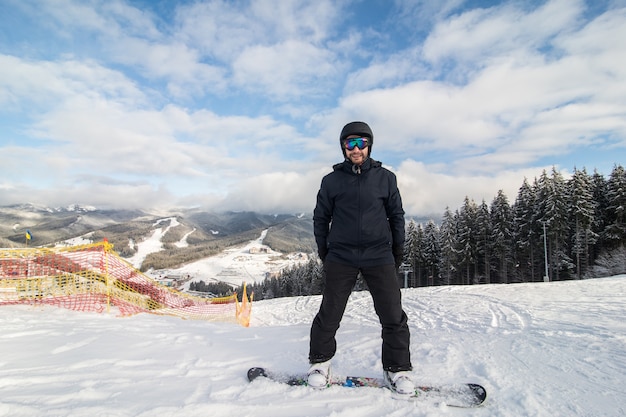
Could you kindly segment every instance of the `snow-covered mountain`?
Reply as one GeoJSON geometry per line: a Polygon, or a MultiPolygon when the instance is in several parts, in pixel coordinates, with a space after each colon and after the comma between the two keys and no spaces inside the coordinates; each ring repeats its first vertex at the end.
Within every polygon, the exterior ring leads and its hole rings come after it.
{"type": "Polygon", "coordinates": [[[181,210],[165,214],[156,214],[135,210],[104,210],[76,205],[61,209],[56,209],[28,204],[0,207],[0,247],[41,246],[87,243],[106,239],[113,244],[116,251],[124,257],[135,260],[139,258],[145,260],[145,251],[140,253],[141,242],[152,241],[156,232],[159,236],[158,259],[150,259],[151,265],[158,264],[157,269],[181,266],[182,262],[196,261],[218,253],[227,248],[240,245],[257,238],[264,229],[268,231],[264,243],[275,250],[283,253],[312,251],[314,247],[311,218],[300,214],[269,215],[250,212],[209,213],[197,209],[181,210]],[[27,229],[33,238],[26,243],[25,235],[27,229]],[[159,229],[164,231],[159,235],[159,229]]]}
{"type": "Polygon", "coordinates": [[[9,206],[0,206],[0,247],[17,247],[25,245],[24,236],[26,231],[30,230],[32,234],[32,239],[28,244],[32,246],[50,245],[62,241],[79,237],[85,234],[106,229],[119,224],[130,223],[134,220],[147,216],[143,212],[135,210],[99,210],[94,207],[76,205],[60,208],[53,208],[29,203],[9,206]]]}
{"type": "MultiPolygon", "coordinates": [[[[155,269],[148,270],[147,274],[158,281],[168,277],[187,277],[180,290],[188,290],[190,282],[224,282],[238,287],[244,282],[261,282],[267,278],[268,274],[276,273],[288,266],[308,260],[308,253],[281,253],[273,250],[263,243],[267,236],[268,230],[263,230],[256,238],[238,245],[232,246],[215,255],[196,260],[175,268],[155,269]]],[[[136,243],[136,253],[127,260],[134,266],[139,269],[148,255],[161,253],[164,247],[163,240],[170,228],[179,226],[177,218],[163,218],[154,223],[152,235],[140,242],[136,243]]],[[[182,236],[180,240],[173,244],[177,247],[182,248],[188,245],[187,239],[194,232],[193,230],[182,236]]]]}
{"type": "MultiPolygon", "coordinates": [[[[564,417],[576,416],[613,417],[626,415],[626,319],[626,276],[592,280],[527,284],[434,287],[403,290],[403,301],[412,334],[411,351],[416,381],[425,382],[477,381],[488,389],[489,397],[484,407],[470,410],[451,409],[438,404],[395,401],[386,390],[334,388],[318,392],[304,387],[290,387],[267,381],[247,383],[246,370],[253,366],[264,366],[280,372],[306,372],[307,366],[309,325],[319,305],[320,297],[301,297],[253,303],[251,328],[222,323],[213,323],[146,314],[123,318],[110,314],[84,313],[42,306],[0,306],[0,416],[117,416],[269,416],[273,417],[324,416],[447,416],[502,417],[537,416],[564,417]]],[[[353,293],[338,336],[338,351],[334,361],[334,373],[380,376],[380,328],[368,292],[353,293]]]]}

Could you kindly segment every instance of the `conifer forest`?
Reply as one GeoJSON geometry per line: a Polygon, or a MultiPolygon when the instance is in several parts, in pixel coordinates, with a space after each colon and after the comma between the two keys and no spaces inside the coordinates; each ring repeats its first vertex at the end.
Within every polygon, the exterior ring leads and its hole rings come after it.
{"type": "MultiPolygon", "coordinates": [[[[556,281],[592,278],[626,273],[626,173],[622,165],[615,165],[609,177],[576,169],[567,181],[558,170],[545,171],[531,183],[525,178],[512,204],[501,189],[490,203],[483,201],[479,203],[466,196],[463,205],[455,211],[447,207],[439,222],[430,220],[424,224],[411,220],[407,221],[404,261],[398,272],[398,278],[403,286],[410,287],[449,285],[556,281]]],[[[283,270],[280,275],[249,287],[258,299],[320,294],[323,287],[323,265],[314,255],[308,263],[283,270]]],[[[365,289],[365,283],[359,278],[355,290],[365,289]]]]}

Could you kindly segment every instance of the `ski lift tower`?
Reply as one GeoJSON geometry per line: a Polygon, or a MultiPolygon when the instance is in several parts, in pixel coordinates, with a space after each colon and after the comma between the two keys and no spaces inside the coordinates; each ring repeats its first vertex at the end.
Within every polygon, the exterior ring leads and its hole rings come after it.
{"type": "Polygon", "coordinates": [[[546,221],[542,221],[543,227],[544,252],[544,261],[545,269],[544,282],[550,282],[548,263],[548,249],[547,245],[546,226],[546,221]]]}
{"type": "Polygon", "coordinates": [[[408,288],[408,274],[413,272],[413,270],[409,264],[403,263],[399,266],[399,271],[404,274],[404,288],[408,288]]]}

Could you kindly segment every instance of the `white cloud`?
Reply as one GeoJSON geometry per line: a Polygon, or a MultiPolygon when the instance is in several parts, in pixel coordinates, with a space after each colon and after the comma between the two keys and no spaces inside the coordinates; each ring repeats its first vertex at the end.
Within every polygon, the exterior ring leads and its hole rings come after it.
{"type": "Polygon", "coordinates": [[[202,96],[208,92],[222,91],[226,88],[225,70],[217,66],[202,63],[198,51],[190,48],[184,44],[175,42],[169,43],[155,43],[137,38],[125,38],[119,40],[108,47],[112,58],[118,62],[131,67],[142,69],[143,76],[149,79],[166,79],[169,92],[175,97],[185,97],[202,96]]]}
{"type": "Polygon", "coordinates": [[[312,2],[299,1],[277,2],[270,0],[260,0],[248,3],[236,3],[216,1],[195,2],[189,5],[181,5],[178,9],[176,15],[178,26],[176,36],[198,47],[205,55],[224,62],[232,61],[243,51],[253,45],[265,46],[282,42],[287,39],[296,40],[317,45],[326,40],[330,31],[335,30],[334,26],[340,11],[332,0],[323,0],[312,2]]]}
{"type": "Polygon", "coordinates": [[[248,210],[273,213],[287,211],[296,212],[306,212],[311,213],[315,204],[316,195],[323,173],[319,170],[299,172],[282,172],[278,171],[265,174],[254,175],[240,181],[236,186],[229,190],[227,196],[220,204],[223,209],[242,210],[248,210]]]}
{"type": "Polygon", "coordinates": [[[365,68],[356,68],[353,72],[349,74],[344,91],[347,94],[353,94],[357,92],[367,91],[376,88],[386,88],[393,87],[404,83],[408,80],[425,78],[429,76],[429,71],[424,63],[420,61],[419,55],[422,51],[418,48],[412,48],[395,54],[391,54],[388,58],[374,62],[365,68]]]}
{"type": "MultiPolygon", "coordinates": [[[[92,61],[63,60],[58,62],[26,60],[20,59],[13,56],[0,55],[0,105],[6,100],[13,106],[22,104],[42,106],[49,108],[68,99],[81,95],[95,97],[104,97],[115,98],[134,105],[143,105],[145,97],[144,93],[121,73],[102,66],[92,61]]],[[[28,112],[28,107],[21,109],[28,112]]]]}
{"type": "Polygon", "coordinates": [[[201,1],[172,6],[172,19],[158,14],[159,9],[126,2],[69,2],[15,3],[16,10],[40,24],[6,48],[14,54],[0,54],[0,117],[8,122],[4,135],[0,132],[0,162],[5,170],[0,203],[29,194],[54,199],[88,199],[154,204],[164,195],[171,202],[276,211],[282,204],[286,210],[303,211],[312,206],[321,177],[341,158],[337,138],[343,124],[356,119],[370,122],[375,134],[374,156],[397,168],[408,213],[442,212],[442,203],[457,208],[465,195],[490,200],[499,189],[516,190],[525,176],[534,176],[547,164],[567,167],[576,151],[597,152],[599,158],[616,158],[626,145],[626,8],[612,9],[595,17],[582,1],[552,0],[537,6],[508,1],[485,9],[466,9],[456,0],[429,6],[420,0],[390,5],[382,2],[377,9],[399,14],[364,16],[368,3],[334,2],[249,2],[201,1]],[[428,23],[409,35],[404,29],[411,20],[428,23]]]}
{"type": "Polygon", "coordinates": [[[488,8],[470,10],[438,24],[429,36],[424,45],[424,56],[428,60],[436,63],[447,60],[458,60],[470,67],[480,67],[494,57],[513,56],[525,51],[549,46],[551,38],[564,31],[568,32],[574,30],[585,7],[583,0],[551,0],[536,9],[523,9],[523,3],[506,3],[488,8]]]}
{"type": "MultiPolygon", "coordinates": [[[[626,20],[625,11],[608,12],[573,34],[582,5],[577,3],[550,2],[541,8],[527,12],[509,5],[490,9],[469,11],[439,26],[425,44],[425,58],[463,60],[472,56],[479,63],[466,65],[462,68],[476,67],[464,84],[437,78],[437,68],[431,75],[432,79],[405,83],[393,88],[379,88],[354,93],[344,99],[338,112],[371,121],[388,148],[397,150],[411,158],[427,158],[430,153],[451,153],[446,169],[458,175],[478,172],[488,175],[498,175],[504,167],[522,168],[546,157],[567,155],[586,146],[615,146],[616,139],[610,132],[624,132],[626,106],[620,93],[626,89],[626,77],[622,65],[626,52],[620,33],[626,30],[614,22],[626,20]],[[560,53],[544,52],[539,48],[553,43],[560,53]],[[608,32],[617,35],[616,42],[598,42],[602,38],[608,38],[608,32]],[[506,35],[502,30],[491,31],[495,27],[508,27],[506,35]],[[552,18],[560,10],[564,12],[557,18],[552,18]]],[[[408,65],[397,65],[399,53],[389,58],[387,76],[408,65]]],[[[387,65],[379,62],[371,68],[374,75],[387,65]]],[[[420,66],[419,56],[415,55],[415,66],[420,66]]],[[[384,79],[375,75],[372,79],[384,79]]]]}
{"type": "Polygon", "coordinates": [[[328,51],[303,42],[293,41],[287,41],[278,45],[268,46],[254,46],[247,49],[233,62],[234,80],[237,85],[244,90],[266,94],[280,100],[295,99],[308,95],[319,96],[328,95],[329,79],[336,73],[332,64],[333,54],[328,51]]]}
{"type": "Polygon", "coordinates": [[[477,174],[467,174],[460,176],[440,171],[439,167],[412,160],[406,160],[401,164],[396,173],[405,211],[410,214],[432,215],[435,220],[439,220],[447,206],[453,211],[461,207],[466,196],[480,204],[483,200],[489,205],[496,196],[499,189],[503,191],[512,205],[515,200],[525,177],[532,181],[535,177],[539,177],[543,169],[550,169],[545,167],[516,170],[500,170],[497,176],[477,174]]]}

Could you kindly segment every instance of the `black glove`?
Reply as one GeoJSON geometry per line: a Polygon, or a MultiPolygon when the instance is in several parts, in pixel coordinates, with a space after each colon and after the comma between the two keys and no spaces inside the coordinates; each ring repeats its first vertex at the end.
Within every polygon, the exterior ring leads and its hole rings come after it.
{"type": "Polygon", "coordinates": [[[404,248],[401,246],[393,246],[392,250],[394,257],[394,261],[396,269],[398,269],[402,263],[403,261],[404,252],[404,248]]]}
{"type": "Polygon", "coordinates": [[[327,254],[328,254],[328,248],[324,247],[320,247],[319,249],[318,247],[318,254],[323,263],[324,262],[327,254]]]}

